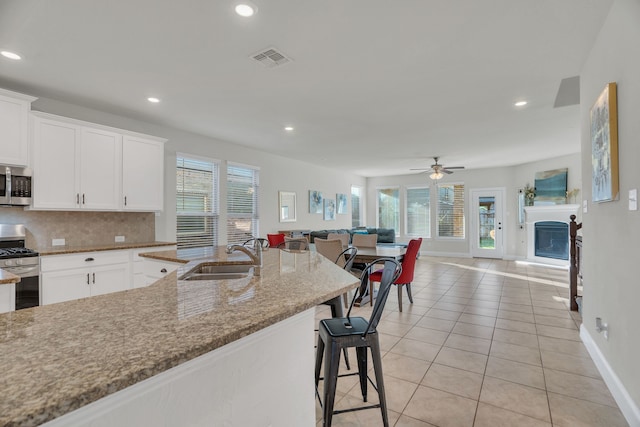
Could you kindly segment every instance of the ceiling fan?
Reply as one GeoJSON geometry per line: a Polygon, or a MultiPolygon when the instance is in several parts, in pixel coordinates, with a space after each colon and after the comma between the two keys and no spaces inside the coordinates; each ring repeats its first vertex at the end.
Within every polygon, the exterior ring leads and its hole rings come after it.
{"type": "Polygon", "coordinates": [[[432,164],[430,168],[426,169],[422,168],[418,169],[410,169],[415,170],[422,171],[425,173],[431,173],[429,178],[436,180],[441,179],[445,174],[452,174],[453,170],[457,170],[464,169],[464,166],[446,167],[438,163],[439,156],[434,157],[434,164],[432,164]]]}

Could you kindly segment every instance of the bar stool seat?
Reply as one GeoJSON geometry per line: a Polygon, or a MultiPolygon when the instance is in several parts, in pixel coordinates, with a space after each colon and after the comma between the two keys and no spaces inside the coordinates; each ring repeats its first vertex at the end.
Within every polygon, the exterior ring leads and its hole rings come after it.
{"type": "Polygon", "coordinates": [[[320,379],[320,373],[324,357],[324,390],[323,397],[320,401],[323,409],[323,427],[330,427],[334,414],[359,410],[375,408],[381,408],[383,423],[385,427],[389,425],[387,412],[379,338],[376,328],[381,316],[392,282],[401,274],[401,265],[393,259],[381,258],[367,265],[362,275],[360,287],[366,289],[369,280],[368,276],[375,264],[384,263],[378,296],[369,321],[361,317],[351,317],[350,313],[359,292],[355,294],[346,317],[320,320],[316,358],[315,374],[316,392],[320,399],[317,389],[320,379]],[[379,404],[337,411],[333,410],[338,377],[354,375],[358,374],[363,401],[367,403],[367,390],[370,380],[367,374],[368,347],[371,352],[376,381],[373,385],[379,395],[379,404]],[[350,347],[356,347],[358,373],[338,375],[341,352],[350,347]]]}

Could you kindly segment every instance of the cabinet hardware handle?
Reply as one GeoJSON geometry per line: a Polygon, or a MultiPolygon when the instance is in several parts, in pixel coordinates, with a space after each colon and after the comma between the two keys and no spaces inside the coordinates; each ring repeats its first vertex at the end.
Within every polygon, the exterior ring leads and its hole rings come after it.
{"type": "Polygon", "coordinates": [[[85,195],[83,192],[82,199],[82,203],[84,206],[85,202],[85,195]]]}
{"type": "Polygon", "coordinates": [[[79,204],[80,202],[79,197],[79,193],[77,193],[76,196],[76,204],[79,204]]]}
{"type": "Polygon", "coordinates": [[[92,280],[93,278],[92,283],[95,284],[95,273],[92,273],[92,280]]]}
{"type": "Polygon", "coordinates": [[[94,258],[92,257],[88,257],[90,258],[86,258],[85,261],[87,262],[94,261],[94,258]]]}
{"type": "Polygon", "coordinates": [[[124,196],[124,205],[127,206],[127,196],[124,196]]]}
{"type": "Polygon", "coordinates": [[[160,272],[163,273],[167,273],[167,269],[166,268],[162,268],[160,272]]]}
{"type": "Polygon", "coordinates": [[[87,283],[89,286],[90,282],[90,276],[88,272],[87,274],[87,283]]]}

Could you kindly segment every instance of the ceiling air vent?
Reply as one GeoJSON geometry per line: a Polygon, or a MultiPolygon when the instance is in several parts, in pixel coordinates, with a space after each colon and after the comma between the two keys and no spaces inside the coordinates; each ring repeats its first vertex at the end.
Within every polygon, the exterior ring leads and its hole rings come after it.
{"type": "Polygon", "coordinates": [[[268,68],[272,68],[283,65],[292,61],[278,50],[274,48],[268,48],[250,56],[253,59],[259,62],[264,66],[268,68]]]}

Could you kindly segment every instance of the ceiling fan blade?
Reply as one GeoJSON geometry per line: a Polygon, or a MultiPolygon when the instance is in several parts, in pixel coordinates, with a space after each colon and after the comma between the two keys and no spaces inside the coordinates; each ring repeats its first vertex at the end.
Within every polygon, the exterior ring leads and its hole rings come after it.
{"type": "Polygon", "coordinates": [[[442,172],[448,174],[453,174],[453,171],[451,171],[445,168],[444,168],[440,170],[442,172]]]}
{"type": "Polygon", "coordinates": [[[455,167],[446,167],[446,169],[453,170],[458,170],[465,169],[465,167],[463,166],[459,166],[455,167]]]}
{"type": "Polygon", "coordinates": [[[419,171],[423,171],[425,172],[433,170],[430,168],[412,168],[410,170],[419,171]]]}

